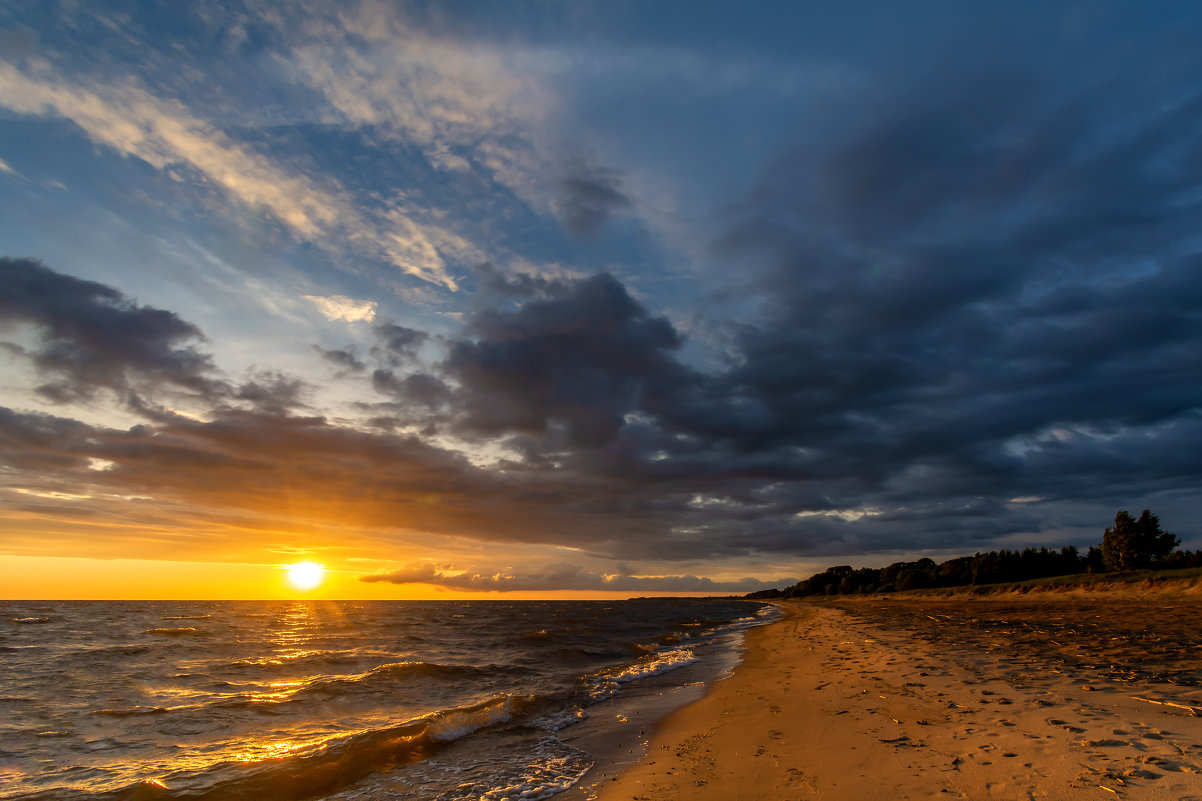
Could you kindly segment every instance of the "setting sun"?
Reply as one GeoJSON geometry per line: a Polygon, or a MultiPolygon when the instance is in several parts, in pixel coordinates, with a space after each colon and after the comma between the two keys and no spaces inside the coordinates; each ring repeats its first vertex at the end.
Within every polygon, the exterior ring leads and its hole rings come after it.
{"type": "Polygon", "coordinates": [[[287,577],[290,584],[296,589],[302,591],[312,590],[322,583],[325,570],[324,566],[311,562],[302,562],[287,566],[287,577]]]}

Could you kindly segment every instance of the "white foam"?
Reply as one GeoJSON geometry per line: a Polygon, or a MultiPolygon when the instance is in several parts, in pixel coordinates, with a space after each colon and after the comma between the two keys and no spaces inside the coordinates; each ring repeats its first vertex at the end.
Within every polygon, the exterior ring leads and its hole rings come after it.
{"type": "Polygon", "coordinates": [[[549,732],[557,732],[567,727],[580,722],[588,718],[588,712],[580,706],[573,706],[534,720],[532,724],[549,732]]]}
{"type": "Polygon", "coordinates": [[[607,670],[593,676],[589,696],[594,701],[601,701],[617,693],[622,684],[660,674],[694,664],[699,660],[692,647],[678,646],[673,648],[666,648],[624,667],[607,670]]]}
{"type": "Polygon", "coordinates": [[[680,647],[679,648],[665,649],[647,658],[640,660],[616,673],[610,674],[611,679],[619,683],[624,683],[662,673],[695,663],[699,660],[691,647],[680,647]]]}
{"type": "Polygon", "coordinates": [[[557,741],[548,741],[540,744],[536,750],[537,758],[523,767],[519,776],[508,779],[503,786],[490,789],[478,796],[481,801],[540,801],[551,797],[572,787],[591,769],[594,763],[585,753],[557,741]]]}
{"type": "Polygon", "coordinates": [[[451,742],[486,727],[511,720],[514,714],[514,698],[508,697],[498,702],[491,703],[483,707],[465,710],[453,710],[436,715],[429,721],[428,736],[431,740],[441,742],[451,742]]]}

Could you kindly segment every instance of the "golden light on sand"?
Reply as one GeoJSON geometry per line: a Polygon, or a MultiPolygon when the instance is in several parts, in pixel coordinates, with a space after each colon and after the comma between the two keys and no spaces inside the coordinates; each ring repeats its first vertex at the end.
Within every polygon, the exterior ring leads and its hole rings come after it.
{"type": "Polygon", "coordinates": [[[286,566],[288,582],[296,589],[302,591],[312,590],[322,583],[325,570],[324,566],[311,562],[303,562],[286,566]]]}

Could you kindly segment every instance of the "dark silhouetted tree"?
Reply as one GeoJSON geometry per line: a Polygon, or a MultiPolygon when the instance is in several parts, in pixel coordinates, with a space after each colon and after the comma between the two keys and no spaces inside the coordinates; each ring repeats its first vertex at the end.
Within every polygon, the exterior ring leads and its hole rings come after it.
{"type": "Polygon", "coordinates": [[[972,567],[973,557],[966,556],[948,560],[941,564],[939,570],[939,584],[946,586],[969,585],[972,580],[972,567]]]}
{"type": "Polygon", "coordinates": [[[1158,517],[1145,509],[1137,521],[1125,510],[1118,510],[1113,527],[1105,528],[1101,551],[1106,567],[1111,570],[1128,570],[1148,567],[1162,561],[1180,544],[1180,540],[1171,533],[1162,531],[1158,517]]]}

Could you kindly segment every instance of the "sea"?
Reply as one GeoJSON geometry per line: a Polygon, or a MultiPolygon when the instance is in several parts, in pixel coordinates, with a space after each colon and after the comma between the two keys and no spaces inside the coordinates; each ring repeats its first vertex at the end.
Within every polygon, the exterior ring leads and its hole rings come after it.
{"type": "Polygon", "coordinates": [[[736,666],[745,630],[773,619],[774,607],[742,600],[650,599],[613,602],[351,602],[0,602],[0,799],[71,801],[189,799],[208,801],[329,801],[546,799],[566,791],[579,794],[588,782],[637,758],[656,720],[699,694],[736,666]]]}

